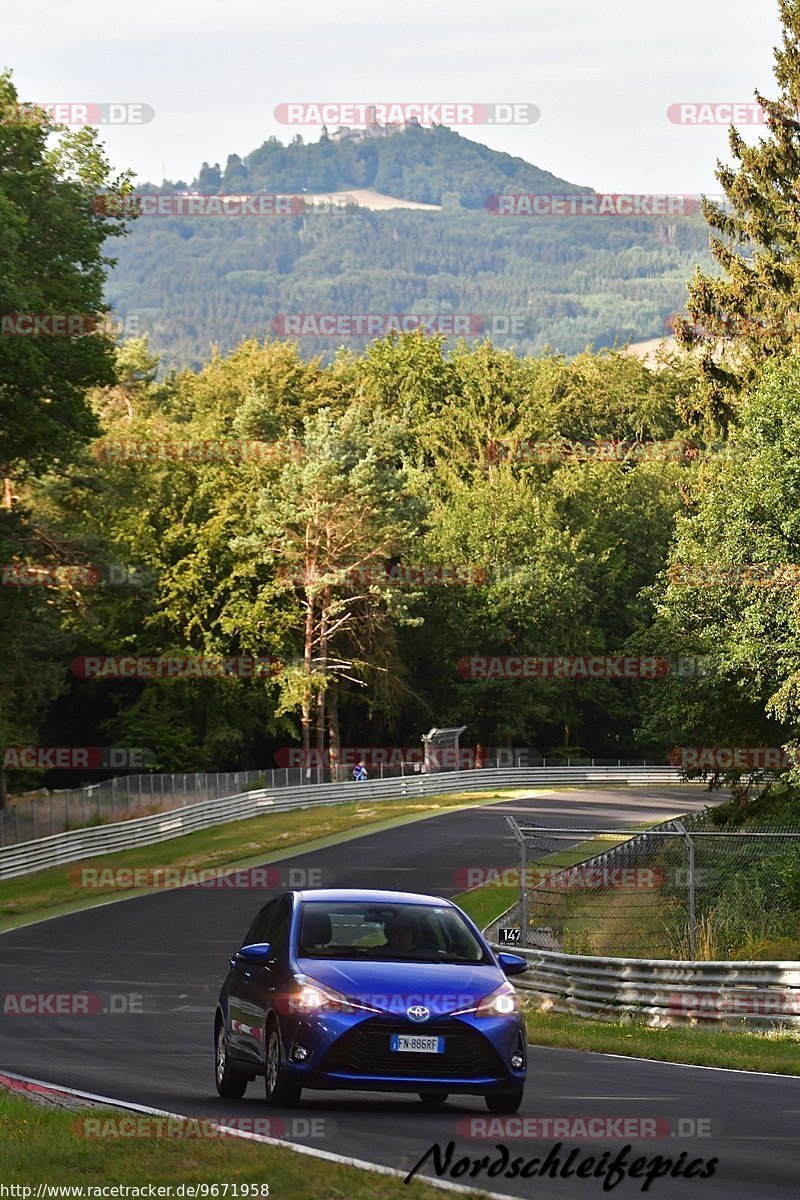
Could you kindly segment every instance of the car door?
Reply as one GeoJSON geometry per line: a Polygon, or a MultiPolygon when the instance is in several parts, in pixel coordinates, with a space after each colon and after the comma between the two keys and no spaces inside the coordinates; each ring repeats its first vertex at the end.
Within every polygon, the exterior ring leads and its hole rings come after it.
{"type": "MultiPolygon", "coordinates": [[[[228,979],[228,1038],[231,1051],[236,1057],[253,1057],[248,1050],[252,1042],[251,1027],[254,1015],[250,1008],[246,995],[250,987],[253,967],[234,955],[230,962],[231,970],[228,979]]],[[[249,929],[242,945],[269,941],[268,934],[279,901],[273,898],[258,914],[249,929]]]]}
{"type": "Polygon", "coordinates": [[[263,1063],[265,1055],[264,1028],[279,992],[286,989],[288,945],[292,911],[291,901],[287,896],[276,900],[257,927],[252,941],[269,943],[271,947],[270,959],[266,965],[242,964],[241,981],[239,987],[239,1009],[242,1015],[237,1053],[243,1058],[263,1063]]]}

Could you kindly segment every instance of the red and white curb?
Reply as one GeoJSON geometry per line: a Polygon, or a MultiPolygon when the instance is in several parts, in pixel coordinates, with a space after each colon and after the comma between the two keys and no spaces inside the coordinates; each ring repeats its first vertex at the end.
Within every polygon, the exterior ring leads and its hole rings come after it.
{"type": "MultiPolygon", "coordinates": [[[[0,1088],[24,1095],[34,1095],[85,1101],[98,1105],[181,1121],[192,1119],[187,1116],[58,1085],[8,1072],[0,1072],[0,1088]]],[[[222,1134],[271,1146],[281,1147],[298,1154],[370,1172],[405,1180],[407,1172],[362,1160],[264,1135],[220,1125],[203,1118],[210,1127],[218,1128],[222,1134]]],[[[415,1182],[424,1183],[436,1188],[464,1195],[485,1197],[489,1200],[509,1200],[509,1196],[480,1189],[474,1189],[426,1175],[415,1176],[415,1182]]]]}

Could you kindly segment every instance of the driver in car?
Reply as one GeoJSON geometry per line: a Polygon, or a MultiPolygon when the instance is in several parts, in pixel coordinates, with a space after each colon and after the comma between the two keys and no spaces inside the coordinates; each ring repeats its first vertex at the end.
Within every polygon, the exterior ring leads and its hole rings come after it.
{"type": "Polygon", "coordinates": [[[398,915],[388,920],[384,928],[384,932],[387,940],[384,945],[379,948],[382,953],[394,953],[405,955],[416,951],[422,948],[411,922],[408,918],[398,915]]]}

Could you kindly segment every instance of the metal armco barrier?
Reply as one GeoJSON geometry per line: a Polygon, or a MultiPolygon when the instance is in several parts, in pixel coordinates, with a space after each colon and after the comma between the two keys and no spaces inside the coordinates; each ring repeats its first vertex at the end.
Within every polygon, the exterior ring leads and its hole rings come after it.
{"type": "Polygon", "coordinates": [[[503,768],[435,773],[356,783],[310,785],[257,790],[142,818],[76,830],[0,849],[0,881],[92,856],[166,841],[204,828],[274,812],[354,801],[408,798],[464,791],[471,792],[596,784],[664,784],[681,782],[679,769],[671,767],[619,767],[503,768]]]}
{"type": "Polygon", "coordinates": [[[646,1020],[653,1027],[696,1022],[740,1023],[758,1027],[779,1024],[800,1028],[800,962],[695,962],[578,956],[543,950],[525,950],[493,943],[496,949],[508,949],[525,957],[531,966],[514,984],[536,1009],[595,1019],[615,1019],[625,1012],[646,1020]]]}
{"type": "MultiPolygon", "coordinates": [[[[521,921],[519,900],[485,928],[484,934],[496,950],[508,950],[527,959],[530,969],[514,983],[533,1008],[543,1012],[561,1013],[585,1018],[614,1020],[625,1014],[645,1020],[652,1028],[707,1021],[720,1025],[763,1027],[778,1025],[800,1028],[800,961],[696,961],[575,955],[542,948],[529,948],[497,942],[500,927],[516,927],[521,921]]],[[[647,836],[642,834],[628,842],[584,861],[583,866],[613,865],[618,855],[647,836]]],[[[691,815],[683,817],[685,825],[692,821],[691,815]]]]}

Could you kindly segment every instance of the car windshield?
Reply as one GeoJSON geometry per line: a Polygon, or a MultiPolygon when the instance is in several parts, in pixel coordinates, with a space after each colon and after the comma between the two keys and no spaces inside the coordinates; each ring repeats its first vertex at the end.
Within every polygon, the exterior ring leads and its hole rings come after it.
{"type": "Polygon", "coordinates": [[[492,962],[485,949],[456,910],[443,906],[414,904],[307,901],[303,904],[298,941],[298,956],[325,959],[341,958],[380,961],[403,961],[472,964],[492,962]]]}

